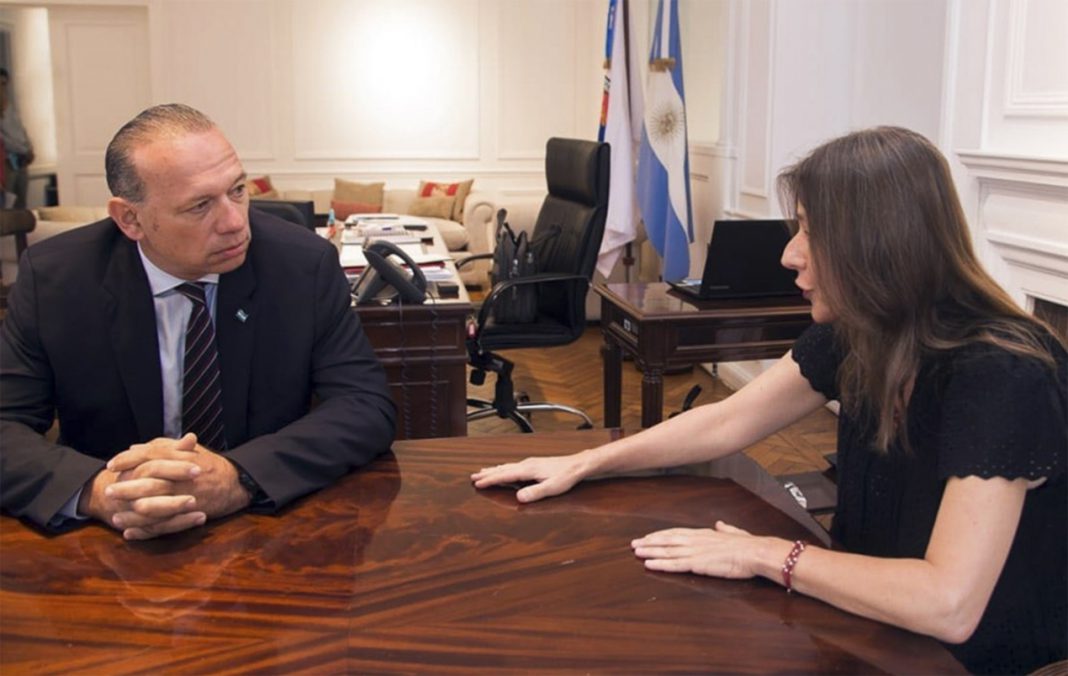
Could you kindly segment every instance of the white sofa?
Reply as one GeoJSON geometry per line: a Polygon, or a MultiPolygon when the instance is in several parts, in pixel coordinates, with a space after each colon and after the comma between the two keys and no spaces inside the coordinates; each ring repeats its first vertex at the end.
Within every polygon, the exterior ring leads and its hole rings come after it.
{"type": "MultiPolygon", "coordinates": [[[[490,194],[472,190],[465,199],[462,223],[442,218],[419,217],[432,223],[437,227],[454,259],[459,259],[472,254],[492,252],[496,209],[490,194]]],[[[281,189],[278,194],[282,200],[313,201],[316,214],[328,213],[334,193],[333,189],[304,190],[296,189],[281,189]]],[[[417,189],[385,189],[383,197],[382,213],[407,213],[410,205],[417,197],[417,189]]],[[[467,286],[478,285],[488,288],[488,273],[490,266],[489,261],[477,261],[465,266],[460,275],[467,286]]]]}

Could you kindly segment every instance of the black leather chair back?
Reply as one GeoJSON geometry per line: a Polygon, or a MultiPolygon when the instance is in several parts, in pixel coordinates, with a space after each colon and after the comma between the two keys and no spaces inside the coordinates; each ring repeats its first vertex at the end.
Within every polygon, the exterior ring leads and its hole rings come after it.
{"type": "Polygon", "coordinates": [[[250,203],[250,207],[270,214],[314,231],[314,220],[313,201],[303,201],[263,200],[252,199],[250,203]]]}
{"type": "Polygon", "coordinates": [[[582,275],[586,283],[578,280],[564,284],[544,284],[539,291],[538,312],[573,328],[577,337],[583,331],[585,320],[585,301],[589,281],[592,277],[604,232],[609,189],[610,149],[607,144],[574,139],[552,138],[547,142],[546,175],[549,192],[536,219],[533,240],[539,273],[563,273],[582,275]]]}

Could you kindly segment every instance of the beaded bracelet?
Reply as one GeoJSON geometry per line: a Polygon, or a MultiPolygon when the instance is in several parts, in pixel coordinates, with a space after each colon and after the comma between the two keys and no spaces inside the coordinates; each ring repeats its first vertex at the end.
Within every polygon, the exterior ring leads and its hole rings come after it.
{"type": "Polygon", "coordinates": [[[801,540],[796,540],[783,565],[782,570],[783,582],[787,592],[789,593],[793,591],[791,578],[793,571],[800,556],[806,547],[806,543],[801,540]]]}

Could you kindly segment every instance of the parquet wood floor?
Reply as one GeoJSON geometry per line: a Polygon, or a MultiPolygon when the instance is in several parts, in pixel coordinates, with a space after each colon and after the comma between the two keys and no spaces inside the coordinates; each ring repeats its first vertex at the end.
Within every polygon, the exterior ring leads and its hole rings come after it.
{"type": "MultiPolygon", "coordinates": [[[[598,427],[603,426],[601,338],[600,327],[591,326],[576,343],[561,348],[510,350],[505,355],[516,364],[513,376],[517,391],[526,392],[532,401],[551,401],[575,406],[585,411],[598,427]]],[[[835,451],[837,418],[831,411],[822,408],[782,431],[747,449],[747,454],[776,476],[827,469],[825,455],[835,451]]],[[[687,393],[695,384],[703,388],[694,405],[714,402],[729,396],[732,390],[698,366],[691,373],[665,376],[665,417],[680,408],[687,393]]],[[[640,429],[640,398],[641,374],[628,361],[623,369],[622,427],[630,432],[640,429]]],[[[579,421],[573,416],[554,413],[536,413],[532,421],[537,431],[574,429],[579,421]]],[[[469,423],[468,434],[473,436],[517,432],[515,425],[507,420],[492,418],[469,423]]],[[[486,384],[478,387],[468,384],[468,396],[492,399],[494,375],[488,374],[486,384]]]]}

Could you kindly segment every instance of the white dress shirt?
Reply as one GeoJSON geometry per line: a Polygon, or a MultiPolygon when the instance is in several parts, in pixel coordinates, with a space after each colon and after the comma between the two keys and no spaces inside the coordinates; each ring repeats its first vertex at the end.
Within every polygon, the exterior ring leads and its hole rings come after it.
{"type": "MultiPolygon", "coordinates": [[[[149,282],[154,301],[162,385],[164,436],[177,439],[182,435],[181,419],[184,372],[185,330],[192,310],[192,301],[177,291],[177,287],[187,282],[164,271],[149,260],[138,242],[138,251],[149,282]]],[[[213,272],[195,281],[204,283],[207,306],[213,322],[215,318],[216,300],[219,275],[213,272]]],[[[61,523],[67,518],[84,519],[89,518],[76,512],[82,490],[82,488],[65,504],[53,521],[61,523]]]]}

